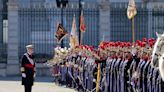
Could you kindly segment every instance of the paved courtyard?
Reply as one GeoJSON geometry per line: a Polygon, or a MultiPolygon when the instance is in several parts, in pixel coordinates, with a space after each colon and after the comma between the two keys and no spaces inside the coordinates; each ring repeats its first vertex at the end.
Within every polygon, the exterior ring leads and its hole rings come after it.
{"type": "MultiPolygon", "coordinates": [[[[46,77],[39,77],[41,78],[37,78],[35,84],[34,84],[32,92],[77,92],[73,89],[69,89],[69,88],[62,87],[55,85],[56,84],[52,82],[52,78],[46,77]]],[[[14,77],[9,77],[5,78],[0,78],[0,90],[1,90],[0,92],[24,92],[23,85],[22,87],[20,79],[22,78],[14,77]]]]}

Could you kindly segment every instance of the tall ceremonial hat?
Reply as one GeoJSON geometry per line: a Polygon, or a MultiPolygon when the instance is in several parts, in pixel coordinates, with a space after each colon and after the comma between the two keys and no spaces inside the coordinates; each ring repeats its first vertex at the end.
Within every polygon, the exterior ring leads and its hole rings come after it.
{"type": "Polygon", "coordinates": [[[33,49],[35,47],[31,44],[29,45],[27,45],[26,48],[29,49],[33,49]]]}

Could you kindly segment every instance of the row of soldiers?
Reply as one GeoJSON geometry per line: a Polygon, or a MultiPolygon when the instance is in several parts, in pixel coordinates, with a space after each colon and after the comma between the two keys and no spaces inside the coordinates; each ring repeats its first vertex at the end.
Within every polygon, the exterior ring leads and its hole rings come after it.
{"type": "Polygon", "coordinates": [[[56,63],[53,68],[53,73],[59,84],[65,85],[68,87],[76,88],[78,91],[85,92],[95,92],[96,89],[98,65],[99,63],[101,67],[100,69],[100,73],[101,77],[100,76],[99,92],[164,92],[164,83],[161,78],[158,68],[151,65],[151,54],[153,46],[156,40],[152,39],[147,40],[143,39],[142,41],[136,41],[138,42],[132,44],[128,42],[102,42],[99,46],[99,51],[94,51],[93,47],[85,46],[79,46],[78,49],[69,54],[61,63],[56,63]],[[90,53],[88,54],[85,49],[90,53]],[[95,52],[95,54],[94,54],[90,52],[95,52]]]}

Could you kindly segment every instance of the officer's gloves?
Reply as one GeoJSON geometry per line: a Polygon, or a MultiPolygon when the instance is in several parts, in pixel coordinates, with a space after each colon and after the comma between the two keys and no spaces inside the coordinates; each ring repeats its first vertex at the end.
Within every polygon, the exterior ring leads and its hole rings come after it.
{"type": "Polygon", "coordinates": [[[26,78],[26,74],[24,73],[22,73],[22,77],[25,78],[26,78]]]}
{"type": "MultiPolygon", "coordinates": [[[[26,74],[24,73],[22,73],[22,77],[25,78],[26,78],[26,74]]],[[[35,79],[36,75],[36,74],[34,74],[33,76],[35,79]]]]}
{"type": "Polygon", "coordinates": [[[96,82],[96,79],[94,77],[93,82],[96,82]]]}

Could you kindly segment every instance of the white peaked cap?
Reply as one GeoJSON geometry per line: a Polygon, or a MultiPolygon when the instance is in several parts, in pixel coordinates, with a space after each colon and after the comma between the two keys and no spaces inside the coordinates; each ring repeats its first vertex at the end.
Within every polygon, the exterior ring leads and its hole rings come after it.
{"type": "Polygon", "coordinates": [[[34,48],[34,46],[32,45],[27,45],[26,48],[34,48]]]}

